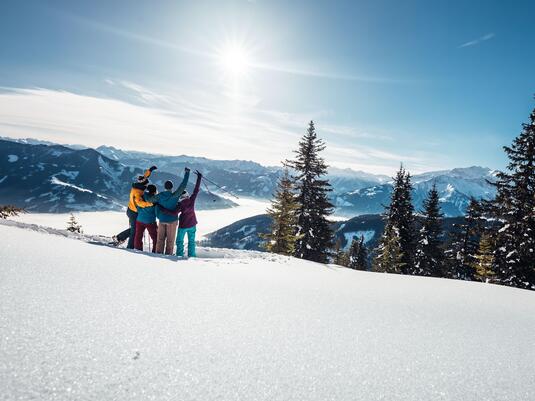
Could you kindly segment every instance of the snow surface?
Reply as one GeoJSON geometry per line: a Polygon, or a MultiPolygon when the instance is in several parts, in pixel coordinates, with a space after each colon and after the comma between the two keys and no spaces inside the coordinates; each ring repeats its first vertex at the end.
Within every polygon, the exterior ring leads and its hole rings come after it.
{"type": "Polygon", "coordinates": [[[10,154],[8,156],[8,162],[11,163],[17,162],[19,159],[18,155],[10,154]]]}
{"type": "Polygon", "coordinates": [[[5,225],[14,222],[0,224],[3,245],[0,249],[0,398],[7,400],[299,400],[534,400],[535,396],[535,293],[487,284],[362,272],[256,252],[201,249],[202,254],[213,258],[181,260],[89,244],[74,239],[5,225]]]}

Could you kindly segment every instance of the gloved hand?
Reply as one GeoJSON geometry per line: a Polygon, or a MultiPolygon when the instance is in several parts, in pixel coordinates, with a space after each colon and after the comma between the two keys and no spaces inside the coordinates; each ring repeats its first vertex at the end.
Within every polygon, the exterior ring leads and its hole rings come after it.
{"type": "Polygon", "coordinates": [[[197,170],[195,170],[195,174],[196,174],[200,177],[202,177],[202,174],[197,170]]]}
{"type": "Polygon", "coordinates": [[[185,166],[185,170],[184,168],[185,172],[190,172],[190,168],[186,167],[185,166]]]}
{"type": "Polygon", "coordinates": [[[152,172],[158,168],[155,166],[151,166],[149,169],[150,172],[152,172]]]}

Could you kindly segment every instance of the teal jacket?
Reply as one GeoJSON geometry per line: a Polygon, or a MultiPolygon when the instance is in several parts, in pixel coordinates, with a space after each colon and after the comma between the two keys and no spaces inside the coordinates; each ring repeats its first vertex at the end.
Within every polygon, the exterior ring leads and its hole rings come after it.
{"type": "Polygon", "coordinates": [[[160,222],[165,223],[170,223],[174,222],[178,220],[178,216],[173,216],[162,213],[160,207],[158,205],[160,205],[165,208],[171,210],[176,209],[177,205],[178,205],[180,196],[186,188],[189,178],[190,172],[186,171],[183,179],[181,183],[176,190],[172,192],[168,190],[162,192],[151,196],[146,196],[144,197],[146,201],[158,204],[156,207],[156,215],[160,222]]]}
{"type": "MultiPolygon", "coordinates": [[[[137,221],[146,224],[156,223],[156,207],[155,205],[144,207],[137,205],[138,214],[137,221]]],[[[147,200],[152,197],[146,191],[143,196],[143,198],[146,202],[151,202],[147,200]]]]}

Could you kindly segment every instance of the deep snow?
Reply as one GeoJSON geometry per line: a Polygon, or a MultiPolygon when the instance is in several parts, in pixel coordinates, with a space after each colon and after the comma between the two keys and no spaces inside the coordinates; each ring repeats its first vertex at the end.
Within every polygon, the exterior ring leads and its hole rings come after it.
{"type": "Polygon", "coordinates": [[[0,389],[0,399],[9,400],[421,400],[535,400],[535,292],[477,283],[361,272],[255,252],[203,250],[203,255],[222,256],[226,259],[176,260],[85,243],[74,239],[0,224],[0,389]]]}

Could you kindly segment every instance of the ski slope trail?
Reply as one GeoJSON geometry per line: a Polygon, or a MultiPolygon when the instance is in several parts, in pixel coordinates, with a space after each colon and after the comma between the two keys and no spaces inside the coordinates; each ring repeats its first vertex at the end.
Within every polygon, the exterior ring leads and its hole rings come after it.
{"type": "Polygon", "coordinates": [[[21,227],[8,223],[0,225],[0,400],[288,400],[515,400],[535,400],[535,292],[460,281],[359,272],[256,252],[203,249],[199,259],[180,260],[91,244],[41,228],[21,227]]]}

